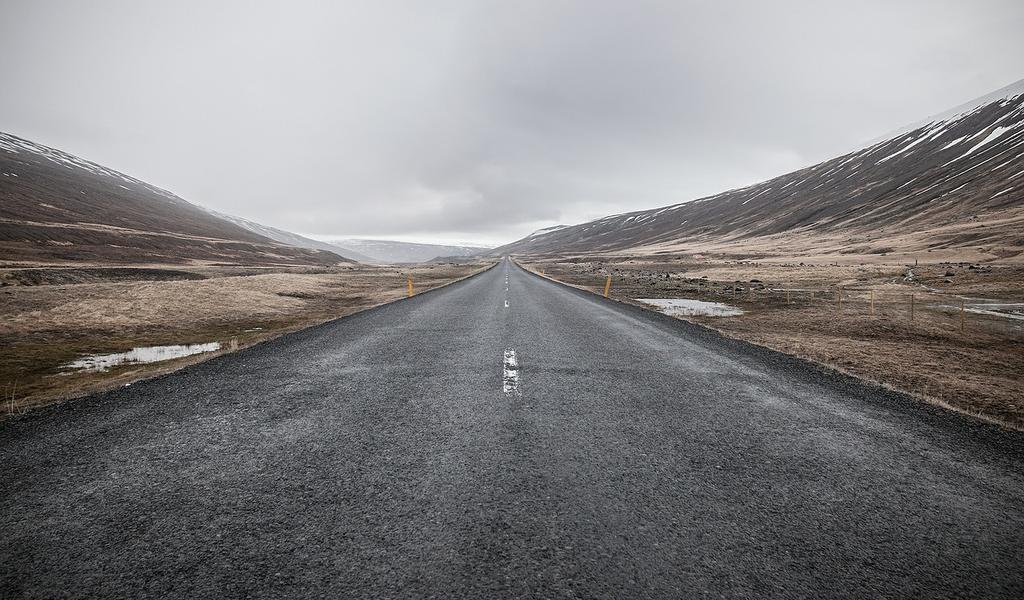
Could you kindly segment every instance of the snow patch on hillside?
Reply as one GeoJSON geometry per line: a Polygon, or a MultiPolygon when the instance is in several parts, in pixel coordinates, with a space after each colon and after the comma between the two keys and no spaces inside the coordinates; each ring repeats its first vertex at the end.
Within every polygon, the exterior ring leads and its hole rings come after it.
{"type": "Polygon", "coordinates": [[[539,229],[529,234],[525,239],[533,238],[559,231],[568,227],[567,225],[558,225],[539,229]]]}
{"type": "MultiPolygon", "coordinates": [[[[15,154],[29,153],[69,169],[79,169],[94,174],[108,177],[141,186],[154,193],[175,201],[186,202],[170,192],[114,170],[65,152],[54,149],[4,132],[0,132],[0,150],[15,154]]],[[[125,191],[130,189],[119,184],[125,191]]]]}

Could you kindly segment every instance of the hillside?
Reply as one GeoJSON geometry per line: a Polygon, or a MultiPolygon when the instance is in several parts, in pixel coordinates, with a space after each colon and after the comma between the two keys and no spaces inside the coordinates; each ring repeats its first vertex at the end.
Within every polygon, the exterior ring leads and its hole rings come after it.
{"type": "Polygon", "coordinates": [[[426,262],[436,258],[456,258],[474,256],[489,252],[489,248],[474,246],[465,246],[413,243],[388,240],[358,239],[346,239],[332,243],[344,252],[355,252],[370,257],[370,262],[390,264],[426,262]]]}
{"type": "Polygon", "coordinates": [[[284,230],[264,225],[250,220],[203,208],[213,215],[237,225],[249,231],[268,238],[280,243],[296,247],[331,252],[350,260],[365,263],[375,263],[379,261],[355,251],[343,248],[329,243],[316,240],[284,230]]]}
{"type": "Polygon", "coordinates": [[[469,246],[454,246],[404,242],[391,240],[347,239],[334,242],[323,242],[236,216],[224,214],[208,209],[203,209],[215,216],[235,224],[249,231],[287,245],[302,248],[332,252],[350,260],[368,264],[381,264],[422,263],[439,259],[465,259],[487,252],[488,248],[469,246]]]}
{"type": "Polygon", "coordinates": [[[284,245],[213,215],[171,193],[124,174],[61,151],[8,134],[0,132],[0,259],[10,262],[182,263],[194,261],[243,264],[326,265],[347,261],[335,253],[284,245]]]}
{"type": "Polygon", "coordinates": [[[1022,81],[903,130],[864,149],[754,185],[681,204],[611,216],[578,225],[538,232],[495,250],[493,254],[598,253],[629,253],[644,254],[707,253],[737,258],[767,258],[775,256],[872,255],[928,252],[974,260],[1024,260],[1024,85],[1022,81]]]}

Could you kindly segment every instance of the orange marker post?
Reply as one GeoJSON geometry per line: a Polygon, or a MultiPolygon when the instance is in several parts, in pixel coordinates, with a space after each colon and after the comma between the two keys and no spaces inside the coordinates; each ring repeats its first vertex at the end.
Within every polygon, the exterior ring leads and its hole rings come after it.
{"type": "Polygon", "coordinates": [[[604,296],[606,299],[609,295],[609,293],[611,285],[611,277],[609,274],[606,279],[604,290],[604,296]]]}
{"type": "Polygon", "coordinates": [[[414,290],[413,283],[411,277],[407,277],[407,293],[408,297],[412,297],[414,294],[414,290]]]}

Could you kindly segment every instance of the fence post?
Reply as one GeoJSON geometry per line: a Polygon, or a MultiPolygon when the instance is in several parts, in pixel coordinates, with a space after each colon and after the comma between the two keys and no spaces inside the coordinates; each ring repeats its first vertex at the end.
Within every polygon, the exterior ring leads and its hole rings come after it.
{"type": "Polygon", "coordinates": [[[910,295],[910,321],[913,322],[914,320],[914,295],[912,292],[910,295]]]}
{"type": "Polygon", "coordinates": [[[606,279],[604,290],[604,296],[606,299],[609,295],[610,288],[611,284],[611,277],[609,274],[606,279]]]}
{"type": "Polygon", "coordinates": [[[791,304],[791,294],[790,290],[786,290],[786,300],[787,304],[791,304]]]}

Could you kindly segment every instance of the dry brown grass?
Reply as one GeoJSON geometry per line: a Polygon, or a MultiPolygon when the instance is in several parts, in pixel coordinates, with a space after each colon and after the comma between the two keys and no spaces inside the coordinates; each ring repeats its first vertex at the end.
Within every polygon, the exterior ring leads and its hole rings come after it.
{"type": "Polygon", "coordinates": [[[914,395],[925,400],[1015,428],[1024,428],[1024,322],[966,312],[963,333],[960,329],[959,297],[1024,301],[1024,267],[1017,265],[921,264],[911,268],[914,277],[907,279],[908,266],[896,264],[810,265],[743,262],[719,263],[682,257],[672,260],[633,257],[615,257],[592,261],[525,261],[525,266],[562,281],[601,293],[605,275],[613,275],[612,298],[633,303],[639,298],[689,298],[723,302],[742,308],[746,314],[736,317],[686,317],[725,334],[808,359],[914,395]],[[910,320],[910,294],[914,296],[914,320],[910,320]],[[871,315],[870,296],[875,291],[875,312],[871,315]],[[841,310],[838,301],[840,289],[843,300],[841,310]]]}
{"type": "MultiPolygon", "coordinates": [[[[123,274],[115,281],[103,281],[98,271],[83,267],[80,279],[89,283],[48,285],[11,285],[19,280],[10,271],[0,272],[0,279],[8,283],[0,289],[0,388],[4,392],[2,413],[11,413],[127,383],[166,372],[293,331],[404,297],[406,293],[406,277],[413,277],[417,293],[441,286],[489,267],[487,263],[451,265],[426,265],[400,268],[363,266],[328,268],[261,269],[222,267],[195,267],[191,270],[205,279],[168,281],[123,281],[123,274]],[[83,355],[119,352],[140,346],[196,343],[219,341],[225,347],[219,352],[148,365],[121,366],[104,373],[69,372],[61,366],[83,355]]],[[[63,271],[59,280],[68,279],[63,271]]]]}

